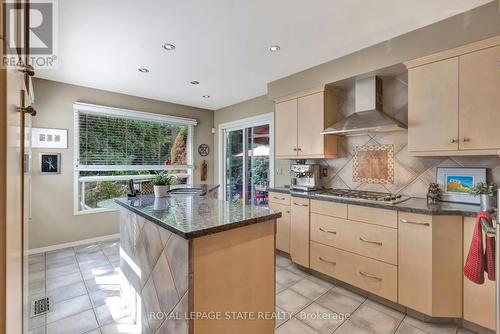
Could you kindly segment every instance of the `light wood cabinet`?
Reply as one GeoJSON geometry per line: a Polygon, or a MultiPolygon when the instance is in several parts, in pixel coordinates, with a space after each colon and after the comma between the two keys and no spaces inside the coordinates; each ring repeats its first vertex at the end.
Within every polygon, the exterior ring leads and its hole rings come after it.
{"type": "Polygon", "coordinates": [[[268,205],[271,210],[282,213],[282,217],[276,220],[276,249],[290,254],[290,230],[291,212],[290,201],[291,197],[289,194],[285,194],[276,192],[269,192],[269,198],[268,196],[269,205],[268,205]]]}
{"type": "Polygon", "coordinates": [[[399,282],[398,302],[412,309],[433,317],[462,317],[462,245],[463,241],[462,218],[458,216],[432,216],[399,212],[399,254],[398,264],[399,272],[399,282]]]}
{"type": "Polygon", "coordinates": [[[374,259],[397,265],[397,229],[359,222],[311,213],[311,240],[348,251],[374,259]]]}
{"type": "Polygon", "coordinates": [[[500,98],[500,36],[495,37],[407,62],[408,75],[408,150],[413,155],[421,156],[432,155],[497,155],[500,151],[500,132],[496,130],[500,120],[498,109],[500,98]]]}
{"type": "Polygon", "coordinates": [[[464,55],[459,57],[460,62],[460,85],[459,102],[460,107],[459,118],[460,150],[474,150],[491,149],[496,150],[500,148],[500,131],[497,130],[500,123],[500,46],[496,46],[464,55]]]}
{"type": "Polygon", "coordinates": [[[349,252],[311,241],[311,269],[338,279],[382,297],[395,302],[397,301],[397,281],[398,273],[397,266],[391,265],[349,252]]]}
{"type": "Polygon", "coordinates": [[[325,136],[320,134],[323,130],[334,122],[336,118],[337,100],[337,91],[333,87],[326,86],[277,99],[276,101],[275,112],[275,130],[276,134],[275,147],[275,155],[277,159],[312,158],[310,159],[335,157],[337,153],[337,137],[332,135],[325,136]]]}
{"type": "Polygon", "coordinates": [[[458,59],[457,57],[413,68],[408,71],[408,150],[417,152],[458,150],[458,100],[458,59]]]}
{"type": "Polygon", "coordinates": [[[282,217],[276,220],[276,249],[290,254],[290,226],[291,210],[289,205],[277,204],[278,203],[269,202],[269,208],[274,211],[282,213],[282,217]]]}
{"type": "Polygon", "coordinates": [[[293,197],[291,199],[291,217],[290,240],[290,255],[293,262],[305,267],[309,267],[309,252],[310,228],[309,205],[309,199],[293,197]]]}
{"type": "MultiPolygon", "coordinates": [[[[495,282],[489,280],[485,276],[485,283],[481,285],[476,284],[464,277],[463,280],[463,318],[468,321],[475,323],[495,331],[495,282]]],[[[464,218],[464,255],[463,253],[464,264],[467,257],[470,245],[475,224],[475,218],[464,218]]]]}
{"type": "Polygon", "coordinates": [[[276,157],[283,156],[297,156],[297,134],[298,136],[297,127],[298,126],[297,119],[298,116],[297,111],[297,99],[291,99],[293,100],[284,101],[280,103],[276,103],[275,108],[275,153],[276,157]]]}

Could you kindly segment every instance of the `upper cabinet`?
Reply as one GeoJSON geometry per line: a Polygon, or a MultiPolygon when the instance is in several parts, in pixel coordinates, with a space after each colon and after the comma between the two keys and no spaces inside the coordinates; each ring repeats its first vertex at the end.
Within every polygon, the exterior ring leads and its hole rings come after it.
{"type": "Polygon", "coordinates": [[[500,122],[500,113],[498,109],[500,101],[500,35],[486,40],[407,62],[408,77],[408,150],[414,155],[497,155],[500,149],[500,132],[495,128],[500,122]]]}
{"type": "Polygon", "coordinates": [[[337,92],[335,88],[329,86],[325,86],[317,89],[312,89],[301,93],[288,96],[276,100],[275,113],[275,154],[277,159],[305,159],[309,158],[314,159],[335,157],[337,154],[337,138],[334,136],[325,136],[320,134],[323,130],[336,121],[337,97],[337,92]]]}

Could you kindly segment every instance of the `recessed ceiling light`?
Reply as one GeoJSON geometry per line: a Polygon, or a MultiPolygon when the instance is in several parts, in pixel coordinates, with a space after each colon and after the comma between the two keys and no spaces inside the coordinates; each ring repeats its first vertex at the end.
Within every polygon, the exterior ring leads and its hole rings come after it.
{"type": "Polygon", "coordinates": [[[210,98],[210,95],[204,95],[201,97],[206,98],[210,98]]]}
{"type": "Polygon", "coordinates": [[[190,84],[195,85],[197,85],[201,82],[194,80],[196,81],[191,81],[190,84]]]}
{"type": "Polygon", "coordinates": [[[169,43],[165,43],[164,45],[163,43],[163,48],[166,50],[171,51],[175,49],[176,48],[175,45],[169,43]]]}
{"type": "Polygon", "coordinates": [[[280,50],[280,46],[276,45],[272,45],[269,47],[269,51],[272,52],[276,52],[280,50]]]}
{"type": "Polygon", "coordinates": [[[139,68],[138,71],[142,73],[149,73],[149,69],[145,68],[139,68]]]}

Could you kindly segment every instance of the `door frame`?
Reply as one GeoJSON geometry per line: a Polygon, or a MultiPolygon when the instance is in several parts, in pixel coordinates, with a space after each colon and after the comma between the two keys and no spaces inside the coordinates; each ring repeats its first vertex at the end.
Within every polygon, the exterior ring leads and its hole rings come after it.
{"type": "MultiPolygon", "coordinates": [[[[221,190],[218,195],[220,200],[225,200],[226,196],[225,178],[226,162],[225,156],[226,148],[225,133],[228,131],[234,131],[256,126],[269,125],[269,144],[270,148],[269,165],[269,186],[274,187],[274,161],[275,157],[274,138],[274,112],[267,113],[224,123],[218,124],[218,181],[221,190]]],[[[246,152],[245,148],[245,144],[243,152],[246,152]]],[[[246,168],[242,169],[245,171],[246,168]]]]}

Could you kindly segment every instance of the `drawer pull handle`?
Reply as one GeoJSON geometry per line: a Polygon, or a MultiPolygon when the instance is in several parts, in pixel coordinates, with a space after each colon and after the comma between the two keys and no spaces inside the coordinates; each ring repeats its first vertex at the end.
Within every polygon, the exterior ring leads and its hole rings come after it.
{"type": "Polygon", "coordinates": [[[337,233],[336,231],[324,230],[323,228],[319,228],[320,231],[327,233],[333,234],[337,234],[337,233]]]}
{"type": "Polygon", "coordinates": [[[430,226],[430,223],[426,223],[411,221],[404,219],[400,219],[400,222],[403,223],[417,225],[426,226],[430,226]]]}
{"type": "Polygon", "coordinates": [[[293,204],[297,206],[307,207],[310,205],[306,204],[299,204],[294,202],[293,204]]]}
{"type": "Polygon", "coordinates": [[[362,271],[359,271],[359,275],[360,273],[361,275],[378,281],[382,281],[382,278],[379,277],[362,271]]]}
{"type": "Polygon", "coordinates": [[[333,265],[335,265],[338,263],[331,261],[327,260],[321,257],[319,257],[319,260],[326,263],[333,265]]]}
{"type": "Polygon", "coordinates": [[[285,200],[285,197],[280,198],[275,196],[273,196],[274,199],[279,200],[285,200]]]}
{"type": "Polygon", "coordinates": [[[289,214],[292,212],[288,210],[285,212],[289,214]]]}
{"type": "Polygon", "coordinates": [[[381,246],[382,246],[382,242],[376,241],[374,241],[368,240],[362,237],[360,237],[359,240],[366,243],[375,244],[381,246]]]}

